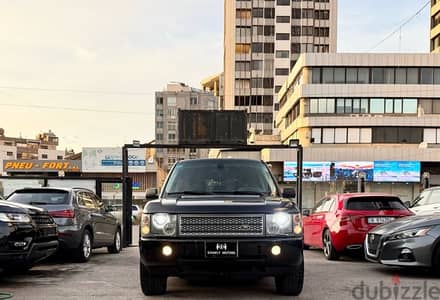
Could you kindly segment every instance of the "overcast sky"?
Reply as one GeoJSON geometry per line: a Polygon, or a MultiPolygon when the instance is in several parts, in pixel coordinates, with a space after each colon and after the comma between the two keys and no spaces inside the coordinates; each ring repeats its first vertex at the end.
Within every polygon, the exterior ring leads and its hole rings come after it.
{"type": "MultiPolygon", "coordinates": [[[[134,139],[146,141],[154,138],[154,92],[163,89],[170,80],[184,82],[199,88],[201,79],[221,71],[223,58],[223,0],[131,0],[127,1],[105,0],[78,0],[72,1],[50,0],[0,0],[0,127],[4,127],[8,136],[34,137],[37,133],[50,129],[60,137],[61,147],[73,148],[80,151],[82,146],[119,146],[134,139]]],[[[338,0],[338,52],[356,52],[371,51],[372,47],[425,4],[427,0],[338,0]]],[[[429,6],[422,13],[395,35],[372,52],[429,52],[429,6]]]]}

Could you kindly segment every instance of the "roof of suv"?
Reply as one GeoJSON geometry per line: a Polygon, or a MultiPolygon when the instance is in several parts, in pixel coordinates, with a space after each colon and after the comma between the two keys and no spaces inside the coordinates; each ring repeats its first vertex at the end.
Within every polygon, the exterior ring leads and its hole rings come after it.
{"type": "Polygon", "coordinates": [[[203,159],[194,159],[178,161],[177,164],[199,163],[205,162],[224,161],[230,161],[245,162],[249,162],[260,163],[263,161],[254,159],[238,158],[205,158],[203,159]]]}

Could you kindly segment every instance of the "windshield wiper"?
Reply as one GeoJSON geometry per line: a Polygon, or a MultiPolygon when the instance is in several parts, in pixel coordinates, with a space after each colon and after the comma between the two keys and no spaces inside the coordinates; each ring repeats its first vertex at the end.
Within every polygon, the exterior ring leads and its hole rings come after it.
{"type": "Polygon", "coordinates": [[[48,203],[46,202],[30,202],[27,204],[32,205],[48,205],[48,203]]]}

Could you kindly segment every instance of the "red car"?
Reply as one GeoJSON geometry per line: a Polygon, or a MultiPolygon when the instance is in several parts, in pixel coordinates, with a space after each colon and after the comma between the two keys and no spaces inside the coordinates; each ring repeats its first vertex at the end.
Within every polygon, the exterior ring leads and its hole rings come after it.
{"type": "Polygon", "coordinates": [[[363,245],[367,232],[379,225],[385,223],[392,221],[396,218],[414,215],[402,202],[397,196],[385,194],[371,193],[354,193],[350,194],[338,194],[325,197],[310,211],[305,210],[303,213],[304,231],[304,248],[313,247],[323,248],[325,257],[329,260],[337,260],[340,254],[347,250],[352,250],[363,249],[363,245]]]}

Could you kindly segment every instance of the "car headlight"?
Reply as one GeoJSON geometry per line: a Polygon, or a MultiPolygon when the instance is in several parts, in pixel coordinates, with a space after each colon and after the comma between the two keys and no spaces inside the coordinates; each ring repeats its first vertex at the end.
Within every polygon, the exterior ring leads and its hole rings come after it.
{"type": "Polygon", "coordinates": [[[429,231],[432,228],[430,227],[425,227],[423,228],[417,228],[403,231],[397,232],[391,235],[388,239],[389,240],[398,240],[402,239],[413,238],[417,237],[426,236],[429,231]]]}
{"type": "Polygon", "coordinates": [[[176,234],[177,222],[177,215],[172,215],[165,213],[157,213],[152,215],[146,214],[142,214],[141,225],[141,235],[144,237],[150,235],[158,235],[173,236],[176,234]]]}
{"type": "Polygon", "coordinates": [[[16,213],[0,213],[0,221],[4,222],[15,223],[29,223],[31,222],[31,218],[30,216],[26,214],[16,213]]]}
{"type": "Polygon", "coordinates": [[[278,213],[266,215],[266,230],[267,234],[274,235],[290,235],[294,234],[298,235],[302,234],[302,222],[300,214],[291,214],[284,212],[278,212],[278,213]]]}

